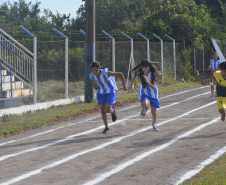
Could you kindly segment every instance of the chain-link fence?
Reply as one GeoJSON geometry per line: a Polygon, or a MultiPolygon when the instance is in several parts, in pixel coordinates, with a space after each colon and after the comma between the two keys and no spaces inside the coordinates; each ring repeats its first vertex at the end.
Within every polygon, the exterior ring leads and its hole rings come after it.
{"type": "MultiPolygon", "coordinates": [[[[38,41],[37,46],[37,67],[38,89],[38,102],[48,101],[65,98],[65,40],[60,40],[58,41],[38,41]]],[[[69,90],[69,97],[81,96],[84,95],[85,63],[85,41],[73,41],[69,40],[68,45],[68,58],[69,90]]],[[[115,55],[116,71],[122,72],[127,79],[131,50],[131,41],[115,41],[115,55]]],[[[96,60],[100,62],[103,67],[106,67],[112,70],[112,45],[111,40],[107,41],[96,41],[96,60]]],[[[134,60],[136,65],[143,59],[147,59],[147,42],[143,41],[134,41],[133,46],[134,60]]],[[[169,68],[173,69],[174,62],[173,57],[173,46],[172,42],[163,42],[163,56],[164,68],[168,69],[169,68]]],[[[159,64],[157,69],[161,70],[161,47],[160,42],[149,42],[150,54],[150,60],[159,64]]],[[[176,43],[176,69],[177,79],[183,78],[183,67],[184,63],[182,60],[181,53],[183,50],[183,43],[176,43]]],[[[196,51],[196,67],[198,71],[202,71],[202,51],[196,51]]],[[[33,44],[32,40],[22,40],[19,42],[32,51],[33,44]]],[[[207,49],[205,52],[205,69],[208,68],[210,58],[207,49]]]]}

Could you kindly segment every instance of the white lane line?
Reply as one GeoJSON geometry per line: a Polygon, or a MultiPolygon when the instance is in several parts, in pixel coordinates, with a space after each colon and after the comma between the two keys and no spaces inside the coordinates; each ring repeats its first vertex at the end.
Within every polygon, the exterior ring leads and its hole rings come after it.
{"type": "MultiPolygon", "coordinates": [[[[84,120],[86,121],[82,121],[77,123],[70,124],[65,126],[59,127],[55,129],[50,130],[40,133],[34,135],[19,139],[10,141],[5,143],[1,143],[0,146],[7,145],[5,144],[10,144],[15,142],[28,139],[39,136],[45,134],[47,134],[54,131],[68,127],[78,125],[76,124],[80,124],[88,121],[89,120],[84,120]]],[[[93,118],[94,119],[99,117],[101,116],[95,116],[97,117],[93,118]]]]}
{"type": "MultiPolygon", "coordinates": [[[[93,118],[83,121],[76,123],[71,124],[64,126],[59,127],[55,129],[53,129],[40,133],[33,135],[23,138],[15,140],[12,140],[8,142],[2,143],[0,143],[0,147],[4,145],[9,144],[20,141],[28,139],[42,135],[47,134],[51,132],[53,132],[57,130],[66,128],[67,127],[74,126],[78,124],[84,123],[85,122],[90,121],[97,118],[98,118],[102,117],[100,115],[93,118]]],[[[161,99],[167,98],[173,96],[174,96],[185,93],[206,88],[206,86],[202,87],[201,87],[185,91],[183,91],[179,93],[172,94],[164,97],[158,98],[161,99]]],[[[141,105],[139,104],[140,105],[137,105],[131,106],[117,111],[119,112],[124,111],[141,105]]]]}
{"type": "MultiPolygon", "coordinates": [[[[184,120],[210,120],[214,118],[179,118],[177,119],[184,120]]],[[[143,118],[139,119],[134,118],[136,119],[129,119],[132,121],[145,121],[150,120],[150,118],[146,118],[146,119],[144,118],[142,119],[143,118]]],[[[172,118],[168,118],[164,119],[155,119],[160,121],[163,120],[167,120],[172,118]]]]}
{"type": "MultiPolygon", "coordinates": [[[[107,142],[91,149],[86,150],[72,155],[48,165],[36,170],[32,171],[28,173],[15,178],[4,183],[0,184],[1,185],[7,185],[12,184],[14,183],[30,177],[34,175],[36,175],[40,173],[44,170],[52,168],[61,164],[69,161],[78,157],[79,156],[86,154],[90,152],[98,150],[103,149],[103,148],[121,141],[124,139],[135,135],[146,131],[153,128],[150,126],[145,128],[144,128],[136,132],[131,133],[115,139],[109,142],[107,142]]],[[[171,119],[160,123],[157,125],[162,125],[169,122],[177,119],[184,116],[188,116],[187,115],[199,110],[207,107],[216,103],[215,101],[210,103],[195,109],[186,113],[171,119]]]]}
{"type": "Polygon", "coordinates": [[[210,86],[203,86],[205,87],[201,87],[189,90],[177,93],[171,95],[165,96],[161,98],[158,99],[163,99],[173,96],[178,95],[189,92],[196,90],[197,90],[209,87],[210,86]]]}
{"type": "MultiPolygon", "coordinates": [[[[40,146],[38,147],[31,148],[27,150],[25,150],[12,154],[5,155],[0,157],[0,161],[23,154],[30,152],[31,152],[46,148],[57,144],[63,142],[73,139],[79,136],[86,135],[96,131],[105,127],[103,126],[99,126],[99,127],[83,132],[69,136],[65,138],[58,140],[52,143],[48,143],[40,146]]],[[[184,102],[197,97],[205,95],[210,92],[208,92],[206,93],[200,94],[183,100],[173,103],[169,105],[164,106],[158,109],[161,109],[176,105],[182,102],[184,102]]],[[[132,118],[139,116],[140,115],[134,115],[130,116],[112,123],[108,125],[110,126],[118,124],[132,118]]],[[[168,120],[174,120],[174,118],[170,119],[168,120]]],[[[148,110],[147,113],[149,112],[148,110]]],[[[215,101],[214,102],[215,104],[215,101]]]]}
{"type": "Polygon", "coordinates": [[[201,129],[205,128],[205,127],[217,122],[221,118],[215,118],[215,119],[207,123],[201,125],[192,130],[189,131],[182,135],[170,140],[170,141],[156,148],[142,154],[138,156],[133,159],[126,162],[118,166],[110,171],[100,175],[99,177],[84,184],[85,185],[93,185],[98,183],[104,180],[114,174],[119,172],[119,171],[123,170],[127,167],[134,164],[135,163],[142,160],[143,159],[154,153],[166,148],[167,147],[180,140],[181,139],[190,135],[197,131],[201,130],[201,129]]]}
{"type": "Polygon", "coordinates": [[[226,152],[226,146],[221,149],[216,152],[218,153],[216,153],[208,158],[208,159],[199,164],[196,168],[196,169],[189,171],[186,173],[181,177],[180,176],[180,180],[179,180],[174,184],[177,185],[184,182],[185,180],[189,179],[200,172],[200,171],[204,169],[204,167],[208,165],[213,162],[226,152]]]}

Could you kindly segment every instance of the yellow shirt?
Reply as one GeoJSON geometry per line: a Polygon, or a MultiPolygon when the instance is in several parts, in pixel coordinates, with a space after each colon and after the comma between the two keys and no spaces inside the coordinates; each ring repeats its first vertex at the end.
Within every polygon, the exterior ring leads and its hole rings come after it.
{"type": "Polygon", "coordinates": [[[213,76],[214,78],[217,82],[217,97],[226,97],[226,80],[222,75],[221,71],[217,71],[213,73],[213,76]]]}

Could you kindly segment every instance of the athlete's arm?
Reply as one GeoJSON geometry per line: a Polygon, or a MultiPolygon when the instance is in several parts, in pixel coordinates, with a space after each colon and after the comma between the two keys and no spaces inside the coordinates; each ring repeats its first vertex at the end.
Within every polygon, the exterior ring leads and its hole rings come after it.
{"type": "Polygon", "coordinates": [[[144,74],[143,76],[144,78],[146,83],[150,86],[150,88],[154,90],[155,88],[155,81],[153,82],[154,84],[151,83],[151,81],[150,83],[148,79],[144,74]]]}
{"type": "Polygon", "coordinates": [[[113,72],[109,71],[109,76],[115,76],[120,78],[122,82],[123,86],[123,90],[126,91],[127,91],[127,86],[126,88],[125,80],[124,76],[122,72],[113,72]]]}
{"type": "Polygon", "coordinates": [[[135,80],[137,76],[137,74],[135,73],[132,80],[131,84],[128,90],[128,92],[130,92],[134,83],[135,80]]]}
{"type": "Polygon", "coordinates": [[[97,80],[93,80],[95,81],[92,81],[93,86],[95,90],[98,90],[98,85],[97,80]]]}

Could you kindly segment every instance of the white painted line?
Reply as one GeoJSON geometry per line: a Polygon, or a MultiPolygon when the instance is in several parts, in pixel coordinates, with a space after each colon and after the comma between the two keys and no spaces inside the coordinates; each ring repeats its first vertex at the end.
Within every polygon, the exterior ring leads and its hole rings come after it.
{"type": "Polygon", "coordinates": [[[180,176],[180,180],[179,180],[174,184],[177,185],[184,182],[185,180],[189,179],[200,172],[200,171],[204,169],[204,167],[208,165],[213,162],[226,152],[226,145],[225,147],[217,151],[217,153],[216,153],[208,158],[208,159],[204,161],[196,167],[196,169],[189,171],[186,173],[181,177],[180,176]]]}
{"type": "Polygon", "coordinates": [[[197,90],[209,87],[210,86],[203,86],[205,87],[201,87],[189,90],[185,91],[184,91],[170,95],[162,97],[163,98],[158,98],[160,99],[164,99],[169,97],[178,95],[189,92],[196,90],[197,90]]]}
{"type": "MultiPolygon", "coordinates": [[[[180,120],[210,120],[214,118],[212,118],[177,118],[180,120]]],[[[135,119],[137,118],[133,119],[129,119],[132,121],[145,121],[150,120],[150,118],[146,119],[148,118],[141,119],[143,118],[139,119],[135,119]]],[[[155,120],[159,120],[159,121],[171,119],[172,118],[167,118],[165,119],[157,119],[155,120]]]]}
{"type": "MultiPolygon", "coordinates": [[[[201,89],[209,87],[207,86],[203,86],[205,87],[201,87],[189,90],[185,91],[184,91],[177,93],[162,97],[159,98],[159,100],[174,96],[182,94],[196,90],[200,90],[201,89]]],[[[140,106],[140,101],[138,105],[135,105],[130,107],[119,110],[116,112],[124,111],[129,109],[134,108],[138,106],[140,106]]]]}
{"type": "MultiPolygon", "coordinates": [[[[25,150],[12,154],[5,155],[0,157],[0,161],[2,161],[6,159],[20,155],[26,153],[35,151],[49,147],[57,144],[60,143],[73,139],[80,136],[89,134],[98,130],[104,128],[104,126],[99,126],[99,127],[83,132],[69,136],[65,138],[58,140],[52,143],[48,143],[40,146],[39,147],[35,147],[27,150],[25,150]]],[[[181,101],[176,102],[166,106],[159,108],[160,109],[166,108],[172,106],[173,106],[182,102],[184,102],[193,98],[201,96],[206,94],[210,92],[208,92],[206,93],[200,94],[183,100],[181,101]]],[[[139,115],[133,115],[117,121],[110,124],[108,125],[110,126],[118,124],[125,121],[129,119],[131,119],[139,115]]],[[[198,110],[200,109],[193,109],[193,110],[183,115],[187,115],[191,112],[194,112],[194,110],[198,110]]],[[[215,101],[210,104],[212,105],[214,103],[216,103],[216,101],[215,101]]],[[[170,119],[169,120],[174,120],[174,118],[170,119]]],[[[206,105],[204,106],[201,107],[206,107],[206,105]]],[[[180,118],[180,116],[177,117],[180,118]]],[[[167,123],[168,121],[168,120],[166,121],[167,123]]],[[[147,113],[149,112],[148,110],[147,113]]],[[[165,122],[164,123],[165,125],[165,122]]]]}
{"type": "MultiPolygon", "coordinates": [[[[35,137],[53,132],[57,130],[72,126],[74,126],[78,124],[79,124],[96,119],[102,116],[100,116],[101,115],[94,117],[94,118],[83,121],[76,123],[71,124],[64,126],[59,127],[55,129],[53,129],[40,133],[34,135],[19,139],[15,140],[12,140],[8,142],[2,143],[0,143],[0,147],[4,145],[9,144],[23,140],[29,139],[35,137]]],[[[203,87],[201,87],[185,91],[183,91],[179,93],[177,93],[170,95],[160,98],[158,99],[162,99],[173,96],[185,93],[190,92],[192,91],[202,89],[207,87],[205,86],[203,87]]],[[[116,111],[119,112],[124,111],[135,107],[140,106],[140,104],[138,105],[132,106],[116,111]]]]}
{"type": "Polygon", "coordinates": [[[99,175],[99,177],[84,184],[85,185],[93,185],[98,183],[104,180],[114,174],[119,172],[119,171],[123,170],[127,167],[134,164],[135,163],[142,160],[143,159],[154,153],[166,148],[167,147],[180,140],[181,139],[190,135],[197,131],[198,131],[206,127],[207,126],[217,122],[221,118],[217,118],[205,124],[203,124],[194,129],[189,131],[182,135],[175,138],[160,146],[156,148],[142,154],[138,156],[133,159],[126,162],[113,169],[110,171],[103,174],[99,175]]]}
{"type": "Polygon", "coordinates": [[[75,98],[63,99],[61,99],[50,102],[38,103],[34,105],[26,105],[18,107],[9,108],[0,110],[0,117],[4,116],[2,115],[15,114],[22,114],[27,112],[28,111],[35,111],[43,109],[46,109],[52,106],[56,106],[63,105],[71,104],[75,102],[79,103],[78,102],[81,100],[77,97],[73,97],[75,98]]]}
{"type": "MultiPolygon", "coordinates": [[[[79,156],[86,154],[90,152],[98,150],[103,149],[103,148],[121,141],[126,138],[130,137],[148,130],[153,128],[150,126],[145,128],[144,128],[136,132],[131,133],[115,139],[109,142],[107,142],[91,149],[86,150],[72,155],[61,160],[60,160],[48,165],[36,170],[30,172],[26,174],[22,175],[4,183],[0,184],[1,185],[7,185],[12,184],[14,183],[30,177],[34,175],[36,175],[40,173],[44,170],[52,168],[61,164],[69,161],[78,157],[79,156]]],[[[166,121],[160,123],[157,125],[162,125],[169,122],[177,119],[180,117],[182,117],[194,112],[203,108],[205,108],[217,102],[214,101],[206,105],[193,110],[188,112],[184,114],[166,121]]],[[[202,126],[202,125],[198,127],[196,128],[198,128],[202,126]]],[[[219,119],[218,117],[217,119],[219,119]]],[[[203,125],[205,125],[204,123],[203,125]]]]}
{"type": "MultiPolygon", "coordinates": [[[[40,133],[34,135],[19,139],[15,140],[12,140],[8,142],[4,143],[0,143],[0,147],[1,146],[12,143],[19,141],[28,139],[38,136],[52,132],[57,130],[72,126],[76,126],[75,125],[83,123],[89,121],[87,120],[83,121],[80,122],[76,123],[75,123],[60,127],[58,127],[55,129],[50,130],[40,133]]],[[[93,119],[100,117],[101,116],[97,116],[93,119]]]]}

